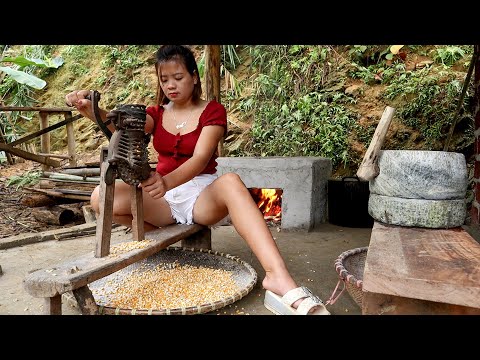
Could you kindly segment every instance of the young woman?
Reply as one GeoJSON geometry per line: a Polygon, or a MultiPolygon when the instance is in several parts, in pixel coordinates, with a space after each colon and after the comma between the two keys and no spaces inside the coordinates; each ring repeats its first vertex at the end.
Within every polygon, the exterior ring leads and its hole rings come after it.
{"type": "MultiPolygon", "coordinates": [[[[157,52],[155,68],[158,76],[157,106],[147,107],[145,131],[152,134],[154,147],[158,154],[158,165],[149,178],[140,184],[143,190],[145,232],[174,223],[212,225],[229,215],[232,223],[239,234],[247,243],[260,262],[266,273],[262,285],[266,291],[264,303],[269,310],[278,314],[329,314],[322,302],[305,287],[299,287],[291,276],[261,213],[248,190],[238,175],[230,172],[219,177],[216,173],[217,145],[227,131],[226,109],[214,100],[208,102],[202,99],[201,83],[194,55],[187,47],[176,45],[162,45],[157,52]]],[[[132,220],[130,205],[130,185],[121,182],[116,184],[113,209],[115,223],[131,226],[132,220]]],[[[94,120],[90,100],[86,99],[89,90],[72,91],[65,97],[67,105],[76,107],[83,116],[94,120]]],[[[92,193],[91,204],[99,213],[99,186],[92,193]]],[[[102,119],[107,120],[107,111],[100,110],[102,119]]],[[[113,124],[108,124],[109,130],[115,131],[113,124]]]]}

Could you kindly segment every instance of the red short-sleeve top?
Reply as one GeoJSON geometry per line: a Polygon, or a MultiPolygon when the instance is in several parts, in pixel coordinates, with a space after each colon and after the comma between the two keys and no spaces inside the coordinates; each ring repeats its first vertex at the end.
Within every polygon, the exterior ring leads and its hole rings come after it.
{"type": "MultiPolygon", "coordinates": [[[[213,99],[207,105],[200,116],[198,126],[194,131],[181,135],[180,134],[174,135],[165,130],[162,124],[164,108],[160,105],[147,107],[146,112],[154,119],[154,128],[152,133],[153,139],[153,147],[158,153],[158,162],[156,171],[163,176],[176,169],[186,161],[193,156],[193,153],[203,127],[211,125],[219,125],[224,127],[224,134],[226,134],[227,128],[227,123],[226,110],[224,106],[213,99]]],[[[200,174],[214,174],[216,171],[218,153],[214,152],[206,167],[200,174]]]]}

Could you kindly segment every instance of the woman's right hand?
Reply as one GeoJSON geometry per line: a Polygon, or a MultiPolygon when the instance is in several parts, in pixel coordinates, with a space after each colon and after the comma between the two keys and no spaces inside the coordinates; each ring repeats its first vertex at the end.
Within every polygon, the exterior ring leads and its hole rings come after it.
{"type": "Polygon", "coordinates": [[[65,98],[66,105],[75,107],[83,116],[88,118],[95,121],[95,115],[92,111],[92,106],[90,100],[85,97],[90,94],[90,90],[74,90],[66,95],[65,98]]]}

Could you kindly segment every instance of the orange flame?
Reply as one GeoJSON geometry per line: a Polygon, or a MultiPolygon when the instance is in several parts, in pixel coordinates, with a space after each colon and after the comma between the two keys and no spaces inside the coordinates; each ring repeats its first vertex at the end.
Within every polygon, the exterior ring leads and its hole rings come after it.
{"type": "Polygon", "coordinates": [[[254,199],[265,218],[281,218],[281,197],[282,191],[277,189],[249,189],[254,199]]]}

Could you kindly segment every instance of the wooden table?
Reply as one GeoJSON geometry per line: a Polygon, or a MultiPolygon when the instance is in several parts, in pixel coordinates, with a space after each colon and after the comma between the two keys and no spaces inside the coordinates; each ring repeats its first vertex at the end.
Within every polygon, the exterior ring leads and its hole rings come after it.
{"type": "Polygon", "coordinates": [[[375,222],[373,227],[365,264],[363,283],[364,294],[361,314],[480,314],[480,244],[461,227],[446,229],[432,229],[396,226],[375,222]]]}

